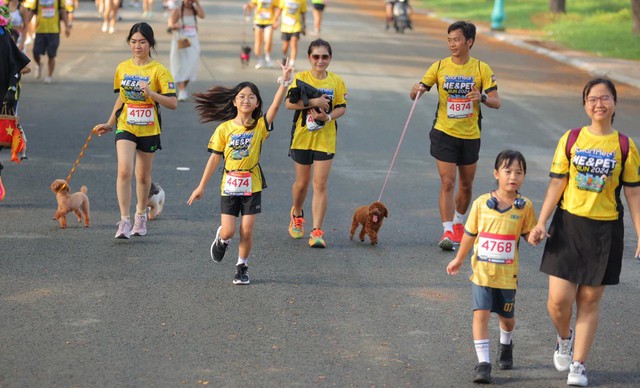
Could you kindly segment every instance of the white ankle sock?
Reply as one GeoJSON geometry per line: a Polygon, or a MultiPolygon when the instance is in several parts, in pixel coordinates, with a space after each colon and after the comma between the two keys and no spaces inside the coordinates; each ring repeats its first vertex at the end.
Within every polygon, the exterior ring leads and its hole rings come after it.
{"type": "Polygon", "coordinates": [[[245,266],[248,262],[248,258],[246,259],[245,259],[238,257],[238,260],[236,265],[244,264],[245,266]]]}
{"type": "Polygon", "coordinates": [[[121,216],[121,220],[124,221],[128,221],[130,220],[130,216],[128,215],[124,216],[121,216]]]}
{"type": "Polygon", "coordinates": [[[463,224],[464,222],[464,220],[465,214],[457,213],[459,212],[455,211],[454,219],[453,223],[458,224],[463,224]]]}
{"type": "Polygon", "coordinates": [[[501,328],[500,329],[500,343],[504,345],[508,345],[511,344],[512,339],[513,331],[509,332],[506,331],[501,328]]]}
{"type": "Polygon", "coordinates": [[[484,339],[480,340],[474,340],[475,348],[479,363],[483,363],[482,362],[490,363],[490,359],[489,346],[490,342],[489,339],[484,339]]]}
{"type": "Polygon", "coordinates": [[[442,223],[444,231],[449,231],[453,232],[453,222],[449,221],[448,222],[444,222],[442,223]]]}

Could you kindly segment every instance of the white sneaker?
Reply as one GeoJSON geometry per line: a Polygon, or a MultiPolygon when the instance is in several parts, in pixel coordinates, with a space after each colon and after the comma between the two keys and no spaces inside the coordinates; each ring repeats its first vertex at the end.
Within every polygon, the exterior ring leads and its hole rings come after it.
{"type": "Polygon", "coordinates": [[[41,66],[37,65],[36,66],[35,71],[35,75],[36,79],[40,79],[41,78],[42,68],[41,66]]]}
{"type": "Polygon", "coordinates": [[[257,64],[255,65],[255,69],[260,69],[264,67],[264,60],[261,58],[259,58],[257,64]]]}
{"type": "Polygon", "coordinates": [[[573,361],[570,365],[569,373],[567,380],[567,385],[576,386],[580,386],[584,387],[588,385],[588,379],[586,375],[586,369],[583,363],[577,361],[573,361]]]}
{"type": "Polygon", "coordinates": [[[571,329],[571,339],[563,339],[559,336],[557,336],[557,342],[553,357],[554,367],[559,371],[569,371],[572,359],[573,351],[573,346],[574,336],[573,329],[571,329]]]}
{"type": "Polygon", "coordinates": [[[52,77],[48,76],[44,78],[44,83],[47,84],[51,84],[52,82],[52,77]]]}
{"type": "Polygon", "coordinates": [[[272,60],[268,59],[269,60],[265,60],[265,67],[270,69],[274,68],[274,64],[272,60]]]}
{"type": "Polygon", "coordinates": [[[115,30],[115,29],[113,25],[109,27],[108,32],[110,34],[114,34],[115,30]]]}
{"type": "Polygon", "coordinates": [[[102,26],[101,31],[106,33],[108,30],[108,23],[105,21],[102,26]]]}
{"type": "Polygon", "coordinates": [[[189,95],[187,91],[185,90],[183,90],[178,92],[178,101],[185,101],[188,99],[189,95]]]}

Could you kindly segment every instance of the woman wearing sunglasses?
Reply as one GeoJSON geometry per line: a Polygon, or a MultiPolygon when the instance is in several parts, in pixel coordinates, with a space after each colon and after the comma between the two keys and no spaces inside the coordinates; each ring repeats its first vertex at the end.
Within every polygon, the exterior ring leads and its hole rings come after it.
{"type": "Polygon", "coordinates": [[[295,111],[293,122],[292,137],[289,154],[294,162],[296,178],[292,188],[292,208],[290,212],[289,232],[292,238],[299,239],[304,237],[304,216],[303,207],[309,188],[309,184],[313,181],[312,216],[312,229],[308,243],[311,247],[322,248],[326,247],[323,235],[322,226],[328,203],[327,183],[336,149],[337,131],[337,119],[345,114],[347,102],[347,89],[342,78],[335,74],[327,71],[332,59],[332,48],[326,40],[318,39],[310,43],[308,50],[308,58],[311,65],[311,70],[297,73],[289,90],[286,101],[286,107],[295,111]],[[303,88],[316,89],[323,95],[315,98],[292,98],[295,94],[300,95],[303,88]]]}

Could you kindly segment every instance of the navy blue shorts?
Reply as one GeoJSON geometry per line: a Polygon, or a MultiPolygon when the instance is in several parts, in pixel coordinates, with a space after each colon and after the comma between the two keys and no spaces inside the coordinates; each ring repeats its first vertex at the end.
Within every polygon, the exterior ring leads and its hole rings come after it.
{"type": "Polygon", "coordinates": [[[514,316],[515,299],[516,291],[515,289],[500,289],[496,288],[479,286],[473,283],[472,284],[472,296],[473,310],[490,310],[490,311],[506,318],[513,318],[514,316]]]}
{"type": "Polygon", "coordinates": [[[59,46],[60,38],[60,33],[36,33],[34,44],[33,51],[34,56],[41,56],[46,53],[49,58],[54,58],[57,54],[57,50],[59,46]]]}

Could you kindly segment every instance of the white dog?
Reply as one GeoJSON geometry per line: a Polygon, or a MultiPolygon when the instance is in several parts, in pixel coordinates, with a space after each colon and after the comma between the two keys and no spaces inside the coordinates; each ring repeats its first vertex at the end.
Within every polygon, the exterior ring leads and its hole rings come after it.
{"type": "Polygon", "coordinates": [[[149,194],[148,201],[147,205],[149,209],[149,219],[151,220],[157,218],[163,210],[163,206],[165,201],[165,193],[161,186],[157,183],[152,183],[149,194]]]}

